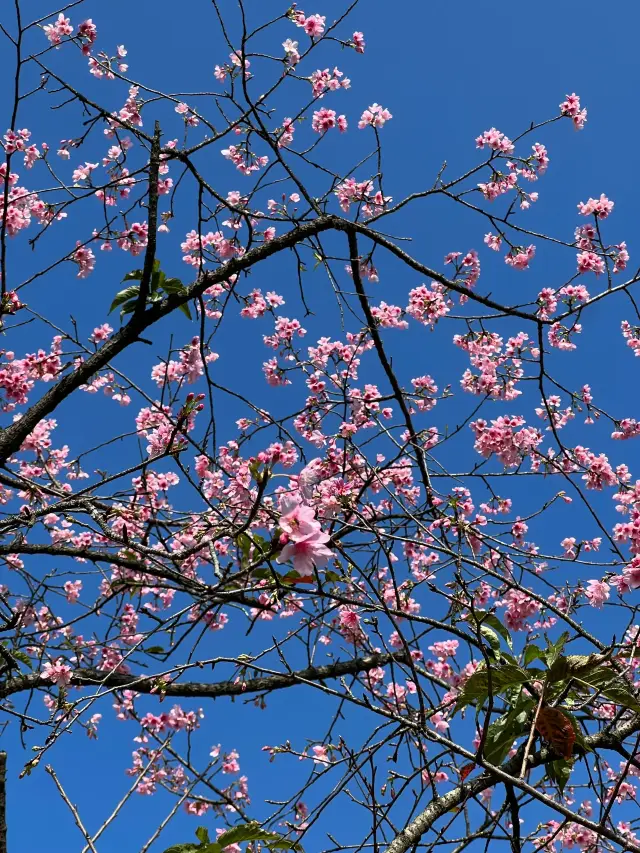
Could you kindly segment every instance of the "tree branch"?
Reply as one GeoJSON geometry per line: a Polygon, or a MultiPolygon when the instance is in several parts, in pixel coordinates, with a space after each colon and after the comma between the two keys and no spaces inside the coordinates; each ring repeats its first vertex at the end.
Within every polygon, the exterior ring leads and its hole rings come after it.
{"type": "MultiPolygon", "coordinates": [[[[254,678],[246,681],[202,682],[172,682],[161,688],[165,695],[185,698],[214,698],[266,692],[286,688],[309,681],[320,682],[366,671],[392,663],[407,663],[407,656],[403,651],[392,654],[374,654],[369,656],[285,673],[254,678]]],[[[159,693],[158,676],[141,676],[118,673],[108,673],[88,668],[74,670],[70,683],[75,686],[97,686],[113,689],[129,689],[146,694],[159,693]]],[[[0,682],[0,699],[10,695],[50,685],[38,672],[0,682]]]]}

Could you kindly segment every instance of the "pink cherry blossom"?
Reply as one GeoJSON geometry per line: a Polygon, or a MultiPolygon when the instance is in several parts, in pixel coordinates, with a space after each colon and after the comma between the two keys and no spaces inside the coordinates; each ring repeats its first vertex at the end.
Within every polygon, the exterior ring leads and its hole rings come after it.
{"type": "Polygon", "coordinates": [[[584,593],[592,607],[601,608],[604,602],[608,600],[610,595],[610,588],[609,584],[603,581],[593,579],[589,581],[584,593]]]}
{"type": "Polygon", "coordinates": [[[581,107],[579,95],[574,94],[566,96],[566,100],[560,104],[561,114],[572,118],[576,130],[582,130],[587,120],[587,110],[581,107]]]}
{"type": "Polygon", "coordinates": [[[325,565],[334,554],[326,545],[330,540],[330,536],[325,533],[315,531],[288,542],[285,546],[277,559],[277,563],[284,563],[292,560],[295,571],[302,577],[309,577],[313,575],[313,568],[325,565]]]}
{"type": "Polygon", "coordinates": [[[607,218],[611,213],[614,206],[614,202],[609,200],[603,193],[599,199],[590,198],[586,203],[582,202],[578,203],[578,209],[581,214],[586,216],[593,215],[602,220],[607,218]]]}
{"type": "Polygon", "coordinates": [[[481,135],[476,138],[476,147],[482,149],[487,146],[494,151],[506,154],[511,154],[514,150],[514,145],[508,137],[493,126],[490,130],[484,131],[481,135]]]}
{"type": "Polygon", "coordinates": [[[393,117],[389,110],[384,108],[378,104],[375,103],[362,113],[358,126],[361,129],[370,126],[380,129],[385,125],[385,123],[393,117]]]}
{"type": "Polygon", "coordinates": [[[48,24],[43,26],[43,31],[52,45],[56,46],[60,45],[61,41],[64,36],[70,36],[73,32],[73,27],[70,22],[70,19],[65,17],[61,11],[53,24],[48,24]]]}
{"type": "Polygon", "coordinates": [[[41,672],[43,678],[61,687],[65,687],[70,684],[72,675],[72,670],[70,666],[64,663],[62,658],[59,658],[54,661],[46,661],[41,672]]]}

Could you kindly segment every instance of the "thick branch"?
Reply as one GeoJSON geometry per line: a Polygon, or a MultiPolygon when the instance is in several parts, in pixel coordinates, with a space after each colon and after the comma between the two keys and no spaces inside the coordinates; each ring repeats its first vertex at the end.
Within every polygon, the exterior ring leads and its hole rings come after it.
{"type": "MultiPolygon", "coordinates": [[[[179,589],[185,590],[194,596],[211,605],[229,602],[244,604],[248,606],[264,609],[257,598],[240,590],[214,587],[188,577],[175,568],[164,565],[159,561],[154,565],[105,551],[59,544],[33,544],[22,542],[18,542],[7,545],[0,544],[0,556],[12,554],[35,555],[44,555],[86,560],[95,563],[109,563],[173,583],[179,589]]],[[[164,555],[159,551],[158,558],[164,555]]]]}
{"type": "MultiPolygon", "coordinates": [[[[522,751],[518,749],[518,753],[498,769],[499,773],[486,771],[469,783],[461,784],[443,796],[434,800],[396,836],[387,849],[387,853],[404,853],[419,843],[422,836],[428,831],[438,819],[470,798],[475,797],[500,780],[509,782],[516,788],[532,793],[540,800],[542,795],[518,777],[519,765],[522,759],[522,751]]],[[[640,730],[640,716],[635,715],[629,720],[621,724],[611,731],[604,731],[585,738],[586,742],[593,750],[604,748],[617,750],[625,739],[640,730]]],[[[619,834],[570,811],[560,803],[551,801],[549,805],[567,816],[567,811],[571,819],[596,833],[612,840],[624,848],[639,852],[640,846],[621,838],[619,834]]],[[[530,756],[529,765],[532,768],[543,765],[553,754],[545,748],[530,756]]]]}
{"type": "Polygon", "coordinates": [[[172,294],[142,313],[136,315],[117,333],[73,372],[62,378],[16,422],[0,433],[0,465],[19,449],[24,440],[42,419],[53,412],[62,401],[129,346],[137,341],[144,330],[189,301],[199,296],[213,284],[223,282],[284,249],[290,248],[316,234],[332,229],[349,232],[358,231],[393,253],[411,268],[434,279],[451,289],[498,311],[538,323],[540,322],[534,315],[501,305],[488,298],[472,292],[418,262],[385,237],[359,223],[353,223],[334,215],[325,215],[297,226],[285,234],[250,250],[240,258],[232,258],[216,270],[205,273],[183,293],[172,294]]]}
{"type": "Polygon", "coordinates": [[[424,450],[417,438],[406,400],[386,353],[375,319],[372,314],[368,299],[360,276],[357,238],[354,230],[348,230],[348,236],[349,249],[352,274],[358,298],[366,319],[368,328],[374,343],[381,364],[391,386],[395,397],[402,412],[409,434],[410,442],[414,449],[418,465],[425,489],[428,503],[432,508],[432,489],[428,470],[426,464],[424,450]]]}
{"type": "Polygon", "coordinates": [[[0,750],[0,853],[7,853],[7,834],[6,811],[6,769],[7,753],[0,750]]]}
{"type": "MultiPolygon", "coordinates": [[[[392,654],[374,654],[369,656],[280,674],[258,677],[244,681],[204,682],[173,682],[163,687],[162,692],[169,696],[188,698],[212,698],[268,692],[307,682],[321,682],[343,676],[366,672],[393,662],[402,663],[408,661],[404,651],[392,654]]],[[[143,694],[158,693],[158,676],[149,677],[117,673],[107,673],[91,669],[78,669],[72,675],[71,684],[78,686],[98,686],[111,689],[131,689],[143,694]]],[[[0,698],[51,684],[38,673],[34,673],[0,682],[0,698]]]]}
{"type": "Polygon", "coordinates": [[[298,226],[281,236],[253,248],[240,258],[233,258],[214,271],[207,272],[182,294],[172,294],[139,315],[134,315],[127,325],[122,328],[94,354],[73,371],[62,378],[16,422],[0,433],[0,464],[4,464],[11,455],[18,451],[23,441],[43,418],[52,413],[60,403],[129,346],[137,341],[144,330],[192,299],[200,295],[213,284],[223,282],[275,254],[325,230],[339,227],[341,218],[333,216],[324,216],[298,226]]]}

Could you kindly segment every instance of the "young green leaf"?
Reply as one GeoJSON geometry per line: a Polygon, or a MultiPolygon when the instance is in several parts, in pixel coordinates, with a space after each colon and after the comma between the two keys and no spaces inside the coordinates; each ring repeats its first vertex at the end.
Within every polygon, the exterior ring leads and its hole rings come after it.
{"type": "Polygon", "coordinates": [[[124,289],[117,294],[114,299],[109,310],[109,314],[117,307],[134,298],[139,294],[140,289],[140,285],[131,285],[124,289]]]}
{"type": "Polygon", "coordinates": [[[545,653],[546,662],[548,667],[551,668],[557,659],[561,654],[570,636],[568,632],[564,632],[555,643],[550,643],[545,653]]]}
{"type": "Polygon", "coordinates": [[[540,660],[544,661],[544,654],[543,650],[539,648],[536,644],[531,643],[526,646],[524,652],[524,665],[527,666],[535,660],[540,660]]]}
{"type": "Polygon", "coordinates": [[[515,717],[511,711],[496,720],[489,727],[487,733],[487,737],[483,747],[483,756],[486,761],[496,766],[503,762],[510,750],[517,735],[521,732],[516,730],[516,724],[515,717]]]}
{"type": "Polygon", "coordinates": [[[209,844],[210,840],[209,833],[206,827],[201,827],[196,828],[196,836],[202,844],[209,844]]]}
{"type": "Polygon", "coordinates": [[[481,636],[487,641],[498,659],[500,658],[500,641],[498,636],[495,631],[491,628],[483,624],[480,627],[481,636]]]}
{"type": "Polygon", "coordinates": [[[164,280],[162,287],[165,293],[180,293],[186,290],[185,286],[179,279],[175,278],[169,278],[164,280]]]}
{"type": "Polygon", "coordinates": [[[561,794],[563,794],[566,785],[570,777],[573,766],[573,760],[567,760],[559,759],[559,760],[548,762],[545,767],[548,777],[557,785],[561,794]]]}
{"type": "Polygon", "coordinates": [[[298,851],[302,851],[301,845],[297,842],[290,840],[279,834],[262,829],[256,821],[234,827],[221,835],[217,838],[217,845],[222,849],[233,844],[238,844],[244,842],[259,841],[264,842],[264,846],[274,849],[288,849],[298,851]]]}
{"type": "Polygon", "coordinates": [[[601,669],[573,678],[576,683],[589,687],[616,704],[626,708],[640,713],[640,705],[631,688],[625,684],[624,680],[609,668],[602,667],[601,669]]]}
{"type": "Polygon", "coordinates": [[[33,663],[29,657],[24,651],[20,650],[11,650],[11,655],[17,660],[21,663],[26,666],[31,670],[33,670],[33,663]]]}
{"type": "MultiPolygon", "coordinates": [[[[489,676],[485,666],[476,670],[464,684],[458,698],[455,708],[456,712],[475,701],[481,706],[489,694],[489,676]]],[[[501,666],[491,667],[491,687],[494,695],[504,691],[508,688],[523,684],[528,681],[530,676],[528,672],[512,664],[501,666]]]]}
{"type": "Polygon", "coordinates": [[[511,650],[513,649],[513,645],[511,636],[509,632],[502,622],[495,616],[495,614],[482,611],[475,611],[479,622],[483,625],[489,626],[503,638],[511,650]]]}

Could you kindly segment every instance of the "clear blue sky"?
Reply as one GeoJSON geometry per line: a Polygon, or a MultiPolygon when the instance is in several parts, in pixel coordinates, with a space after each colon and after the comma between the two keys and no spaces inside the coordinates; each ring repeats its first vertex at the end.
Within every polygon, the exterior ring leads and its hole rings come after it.
{"type": "MultiPolygon", "coordinates": [[[[327,140],[325,158],[345,162],[366,148],[355,127],[362,109],[375,101],[390,109],[394,117],[384,130],[385,188],[395,199],[432,183],[444,159],[452,176],[479,162],[473,139],[491,125],[514,137],[530,123],[554,114],[565,93],[577,92],[590,113],[585,131],[575,134],[567,121],[544,131],[534,140],[546,143],[552,162],[547,176],[539,182],[540,199],[525,219],[531,227],[570,240],[577,222],[576,203],[603,192],[616,202],[615,214],[606,225],[612,242],[627,241],[634,269],[640,249],[637,233],[638,181],[632,151],[637,132],[639,6],[629,3],[539,3],[532,7],[494,8],[468,0],[453,3],[408,1],[401,4],[365,0],[345,32],[363,29],[368,47],[364,57],[329,49],[321,67],[337,64],[352,78],[352,89],[325,100],[327,105],[347,114],[352,127],[346,138],[327,140]]],[[[71,15],[74,23],[91,16],[99,29],[98,49],[126,44],[131,76],[163,91],[196,91],[213,88],[212,66],[228,59],[209,2],[198,0],[180,4],[137,0],[136,5],[115,0],[107,5],[91,0],[71,15]]],[[[203,703],[206,716],[195,743],[205,754],[213,743],[240,750],[242,771],[249,776],[253,815],[264,816],[264,798],[287,793],[292,779],[309,770],[290,760],[269,764],[262,745],[323,738],[327,725],[327,707],[314,692],[283,691],[269,699],[267,712],[227,700],[203,703]]],[[[482,246],[484,224],[441,202],[429,202],[387,224],[393,234],[412,234],[412,254],[439,269],[446,251],[479,249],[484,266],[479,288],[505,298],[521,287],[523,298],[569,277],[573,269],[573,253],[543,253],[527,273],[514,273],[482,246]]],[[[50,757],[86,822],[93,828],[102,821],[129,782],[122,772],[129,763],[135,727],[116,722],[105,704],[99,741],[90,743],[82,733],[73,734],[50,757]]],[[[20,852],[70,853],[80,849],[80,838],[55,795],[51,781],[40,769],[21,783],[14,777],[29,755],[20,751],[17,739],[3,738],[10,751],[10,850],[20,852]]],[[[597,403],[621,416],[638,416],[635,400],[621,412],[620,384],[634,388],[636,363],[619,335],[619,320],[628,314],[619,307],[592,310],[576,355],[562,356],[561,374],[575,385],[590,382],[597,403]]],[[[98,256],[95,274],[83,282],[69,266],[45,278],[31,291],[38,310],[64,325],[71,312],[86,335],[103,321],[122,274],[135,264],[115,251],[111,257],[98,256]]],[[[59,412],[60,436],[76,453],[120,428],[130,430],[136,405],[122,411],[102,398],[77,397],[59,412]]],[[[393,338],[392,351],[411,377],[415,358],[442,385],[456,381],[465,360],[448,346],[445,365],[437,342],[445,339],[420,329],[393,338]]],[[[267,406],[272,398],[262,379],[263,346],[255,329],[235,347],[232,329],[219,345],[222,382],[245,370],[247,395],[267,406]]],[[[136,851],[169,808],[170,799],[162,794],[138,799],[99,850],[136,851]]],[[[15,238],[9,269],[12,285],[87,235],[72,216],[59,230],[60,242],[50,240],[31,255],[25,234],[15,238]]],[[[64,111],[50,114],[45,97],[28,103],[17,124],[55,149],[59,139],[78,134],[77,120],[67,124],[64,111]]],[[[45,57],[62,74],[112,109],[121,106],[123,89],[88,77],[84,64],[72,50],[45,57]]],[[[188,269],[180,262],[179,241],[196,224],[184,203],[158,250],[165,270],[188,279],[188,269]]],[[[383,260],[379,298],[405,305],[406,291],[421,281],[383,260]]],[[[289,264],[275,262],[265,277],[257,270],[254,285],[286,293],[289,316],[299,316],[289,264]]],[[[307,292],[315,317],[305,321],[310,344],[327,329],[326,282],[307,292]]],[[[170,331],[179,345],[187,342],[196,329],[174,318],[154,335],[155,353],[164,354],[170,331]]],[[[216,185],[222,192],[243,188],[242,178],[217,154],[210,153],[216,185]]],[[[154,851],[190,837],[200,821],[180,813],[154,851]]],[[[210,635],[210,655],[222,652],[226,644],[240,651],[241,627],[210,635]]],[[[49,342],[26,328],[6,345],[19,353],[49,342]]],[[[633,443],[613,448],[612,459],[633,465],[637,456],[633,443]]],[[[344,4],[331,0],[303,10],[332,18],[344,4]]],[[[85,152],[73,152],[71,164],[100,157],[104,148],[93,143],[85,152]]],[[[122,365],[148,385],[149,362],[122,365]]],[[[451,423],[474,402],[466,398],[450,405],[451,423]]],[[[359,736],[359,719],[354,713],[342,731],[346,738],[359,736]]],[[[118,447],[101,459],[102,467],[116,466],[122,458],[118,447]]],[[[9,85],[0,90],[3,120],[8,127],[9,85]]],[[[220,412],[221,429],[231,424],[238,413],[230,408],[220,412]]],[[[1,50],[2,79],[11,74],[10,54],[1,50]]],[[[607,451],[606,431],[594,432],[593,446],[607,451]]],[[[25,5],[33,17],[49,8],[42,0],[25,5]]],[[[179,135],[179,123],[172,117],[165,136],[179,135]]],[[[0,19],[11,27],[10,4],[5,4],[0,19]]],[[[322,841],[311,833],[305,844],[310,852],[322,841]]],[[[145,111],[145,130],[152,128],[153,107],[145,111]]],[[[248,4],[274,12],[285,4],[248,4]]],[[[271,633],[267,622],[261,637],[251,642],[268,642],[271,633]]],[[[548,535],[556,544],[564,523],[548,535]]],[[[19,169],[29,187],[36,178],[19,169]]],[[[293,27],[282,36],[298,37],[293,27]]],[[[354,820],[354,842],[360,825],[354,820]]]]}

